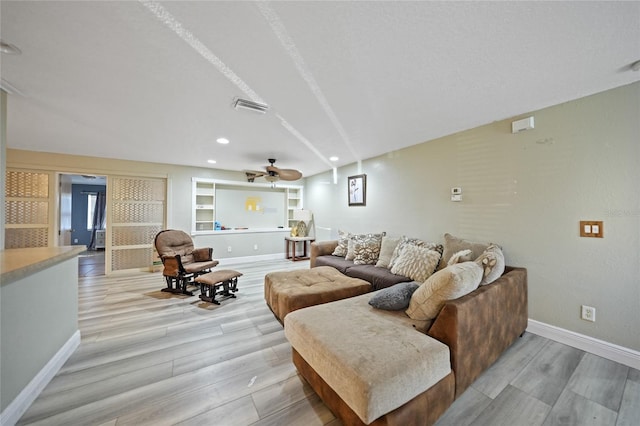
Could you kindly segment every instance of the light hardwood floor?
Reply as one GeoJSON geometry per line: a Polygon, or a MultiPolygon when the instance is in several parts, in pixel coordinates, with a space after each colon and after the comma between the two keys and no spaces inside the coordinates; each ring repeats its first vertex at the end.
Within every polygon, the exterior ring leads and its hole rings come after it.
{"type": "MultiPolygon", "coordinates": [[[[232,265],[228,267],[243,272],[236,299],[228,299],[218,306],[202,302],[198,297],[180,297],[161,292],[163,280],[159,273],[122,277],[83,277],[79,283],[79,326],[82,336],[81,345],[20,420],[19,424],[52,425],[342,425],[298,374],[290,359],[291,351],[281,327],[263,300],[263,277],[269,271],[308,268],[308,261],[298,262],[276,260],[232,265]]],[[[439,421],[437,425],[637,425],[640,418],[640,372],[621,365],[526,332],[515,344],[458,399],[439,421]]]]}

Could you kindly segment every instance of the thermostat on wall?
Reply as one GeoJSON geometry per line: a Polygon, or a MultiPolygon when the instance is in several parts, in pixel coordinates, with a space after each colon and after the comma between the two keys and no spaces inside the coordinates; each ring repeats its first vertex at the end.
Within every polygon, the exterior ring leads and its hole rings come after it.
{"type": "Polygon", "coordinates": [[[462,188],[460,187],[452,187],[451,190],[451,201],[453,201],[457,202],[462,200],[462,188]]]}

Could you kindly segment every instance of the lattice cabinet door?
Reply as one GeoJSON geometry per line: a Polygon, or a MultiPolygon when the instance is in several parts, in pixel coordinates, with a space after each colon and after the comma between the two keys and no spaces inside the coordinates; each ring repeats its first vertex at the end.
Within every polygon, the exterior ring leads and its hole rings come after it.
{"type": "Polygon", "coordinates": [[[50,185],[53,180],[49,172],[41,172],[7,169],[5,179],[5,248],[48,247],[52,241],[52,217],[51,212],[54,204],[52,200],[53,192],[50,185]]]}
{"type": "Polygon", "coordinates": [[[166,179],[160,178],[120,177],[109,177],[109,182],[107,188],[109,201],[107,205],[108,222],[107,227],[108,232],[107,245],[111,249],[107,252],[106,265],[106,272],[136,269],[147,269],[152,267],[154,251],[153,245],[155,235],[166,226],[166,179]]]}

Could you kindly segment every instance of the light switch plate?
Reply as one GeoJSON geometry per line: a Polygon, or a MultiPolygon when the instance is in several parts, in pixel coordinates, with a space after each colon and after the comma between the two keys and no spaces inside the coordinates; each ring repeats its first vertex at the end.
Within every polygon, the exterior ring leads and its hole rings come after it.
{"type": "Polygon", "coordinates": [[[582,237],[603,238],[603,221],[580,221],[580,236],[582,237]]]}

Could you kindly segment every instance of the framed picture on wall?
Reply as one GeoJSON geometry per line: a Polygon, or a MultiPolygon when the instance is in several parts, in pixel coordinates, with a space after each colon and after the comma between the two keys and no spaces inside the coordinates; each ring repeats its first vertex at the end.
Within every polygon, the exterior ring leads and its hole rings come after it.
{"type": "Polygon", "coordinates": [[[361,175],[348,176],[348,200],[349,206],[366,206],[366,174],[359,174],[361,175]]]}

